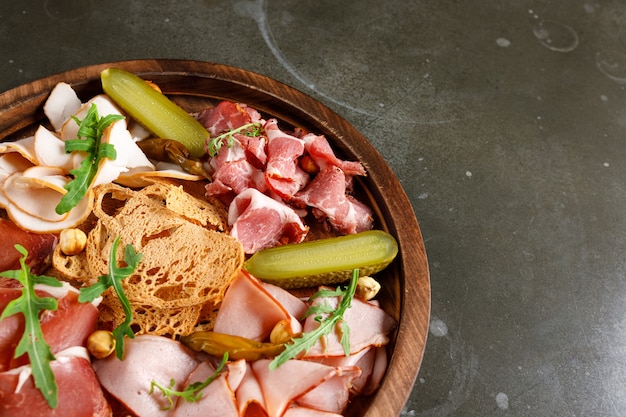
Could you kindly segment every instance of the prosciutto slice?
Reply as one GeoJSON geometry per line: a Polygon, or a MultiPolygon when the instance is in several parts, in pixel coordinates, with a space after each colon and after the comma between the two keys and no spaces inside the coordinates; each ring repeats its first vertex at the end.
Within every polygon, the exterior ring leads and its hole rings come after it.
{"type": "Polygon", "coordinates": [[[19,260],[22,256],[14,247],[15,244],[21,244],[28,252],[28,256],[26,261],[33,273],[37,274],[41,273],[50,265],[51,255],[58,241],[58,234],[39,234],[26,231],[20,228],[12,221],[0,218],[0,271],[12,270],[20,268],[19,260]]]}
{"type": "MultiPolygon", "coordinates": [[[[74,346],[84,346],[89,335],[95,330],[98,314],[97,307],[91,303],[78,303],[78,292],[67,284],[62,288],[41,287],[53,291],[58,291],[57,297],[58,308],[54,311],[46,311],[41,314],[40,319],[41,326],[44,337],[53,354],[74,346]]],[[[28,356],[24,354],[18,358],[14,358],[15,349],[21,338],[24,330],[24,319],[21,313],[4,318],[0,322],[0,371],[6,370],[29,363],[28,356]]],[[[21,296],[22,288],[7,288],[10,283],[4,282],[5,288],[0,288],[0,313],[9,302],[21,296]]],[[[51,296],[49,292],[42,290],[36,291],[40,297],[51,296]]]]}
{"type": "Polygon", "coordinates": [[[290,202],[303,206],[309,206],[316,209],[316,216],[321,219],[326,218],[333,228],[343,234],[352,234],[371,229],[373,225],[373,216],[371,210],[365,205],[346,193],[346,177],[344,172],[336,166],[332,165],[326,169],[322,170],[305,189],[295,195],[290,202]]]}
{"type": "Polygon", "coordinates": [[[299,243],[305,238],[308,229],[294,210],[279,201],[273,199],[253,188],[248,188],[237,196],[229,206],[228,221],[232,228],[230,234],[242,243],[245,253],[252,254],[262,249],[274,246],[278,243],[299,243]]]}
{"type": "Polygon", "coordinates": [[[29,365],[0,373],[0,417],[18,416],[23,417],[107,417],[111,415],[111,409],[105,398],[85,350],[83,349],[81,354],[69,353],[65,355],[57,355],[57,359],[50,363],[58,388],[58,407],[51,409],[35,385],[32,378],[27,378],[23,384],[19,385],[20,373],[29,371],[29,365]]]}
{"type": "Polygon", "coordinates": [[[365,169],[361,163],[357,161],[347,161],[338,159],[327,140],[324,136],[308,133],[302,137],[305,144],[305,149],[316,165],[322,170],[326,169],[330,166],[335,166],[339,168],[347,175],[354,175],[365,176],[366,172],[365,169]]]}
{"type": "Polygon", "coordinates": [[[248,123],[261,121],[261,116],[256,110],[241,103],[237,103],[229,101],[221,101],[217,106],[206,109],[200,112],[197,116],[198,121],[207,129],[212,137],[217,136],[223,133],[240,127],[248,123]]]}

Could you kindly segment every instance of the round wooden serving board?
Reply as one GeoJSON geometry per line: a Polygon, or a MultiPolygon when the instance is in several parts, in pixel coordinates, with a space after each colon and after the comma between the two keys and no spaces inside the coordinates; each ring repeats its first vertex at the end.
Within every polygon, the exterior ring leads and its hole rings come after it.
{"type": "Polygon", "coordinates": [[[326,136],[338,155],[345,159],[362,161],[369,175],[358,183],[360,193],[376,213],[375,227],[386,230],[397,238],[400,249],[399,255],[392,265],[378,276],[383,288],[378,297],[383,308],[398,320],[398,326],[389,345],[389,365],[381,387],[374,395],[359,398],[348,406],[347,416],[386,417],[399,415],[411,391],[423,357],[430,316],[430,284],[427,260],[423,239],[411,205],[401,185],[386,162],[366,138],[344,119],[316,100],[286,85],[261,75],[233,67],[205,62],[173,60],[136,60],[101,64],[75,69],[34,81],[0,94],[0,140],[14,140],[31,135],[39,124],[45,123],[43,105],[53,87],[59,82],[66,82],[72,85],[83,102],[102,91],[99,72],[110,67],[123,68],[157,84],[164,92],[188,111],[194,112],[224,99],[245,103],[257,109],[266,117],[276,117],[281,127],[288,125],[326,136]]]}

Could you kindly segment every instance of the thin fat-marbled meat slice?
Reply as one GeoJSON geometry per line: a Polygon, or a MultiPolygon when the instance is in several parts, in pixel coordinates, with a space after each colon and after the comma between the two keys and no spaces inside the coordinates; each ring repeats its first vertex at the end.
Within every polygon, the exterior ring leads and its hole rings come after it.
{"type": "Polygon", "coordinates": [[[53,250],[58,241],[58,234],[39,234],[23,230],[10,220],[0,218],[0,271],[12,270],[20,268],[19,260],[22,255],[15,249],[14,244],[21,244],[28,252],[26,263],[30,267],[32,272],[37,274],[42,272],[49,266],[53,250]]]}
{"type": "Polygon", "coordinates": [[[353,175],[366,176],[366,170],[359,161],[348,161],[337,158],[333,150],[327,140],[324,136],[309,133],[302,137],[302,138],[305,143],[305,149],[320,170],[323,170],[330,166],[335,166],[339,168],[347,175],[353,175]]]}
{"type": "Polygon", "coordinates": [[[248,188],[237,196],[229,206],[228,221],[231,226],[231,235],[238,239],[242,244],[246,253],[253,254],[259,250],[281,244],[302,242],[308,230],[294,210],[281,202],[273,199],[253,188],[248,188]]]}
{"type": "Polygon", "coordinates": [[[219,102],[217,106],[204,109],[197,116],[198,121],[207,129],[212,137],[217,136],[225,132],[235,129],[252,122],[260,122],[261,116],[256,110],[243,104],[225,100],[219,102]]]}
{"type": "Polygon", "coordinates": [[[110,417],[111,409],[104,396],[103,392],[85,350],[84,355],[59,355],[50,364],[53,373],[58,387],[58,404],[56,408],[50,408],[40,391],[36,388],[32,377],[27,379],[18,389],[20,371],[26,372],[29,365],[0,373],[0,417],[18,416],[23,417],[110,417]]]}
{"type": "Polygon", "coordinates": [[[370,208],[346,193],[346,177],[343,171],[335,166],[331,166],[326,169],[320,171],[307,187],[294,196],[291,202],[297,205],[313,207],[317,218],[325,217],[333,228],[343,234],[352,234],[371,229],[373,225],[373,216],[370,208]]]}
{"type": "Polygon", "coordinates": [[[270,119],[265,124],[264,128],[268,139],[267,150],[267,163],[265,171],[266,182],[269,188],[277,195],[287,201],[297,192],[305,186],[309,181],[309,175],[299,166],[299,159],[304,153],[304,141],[279,129],[277,119],[270,119]]]}

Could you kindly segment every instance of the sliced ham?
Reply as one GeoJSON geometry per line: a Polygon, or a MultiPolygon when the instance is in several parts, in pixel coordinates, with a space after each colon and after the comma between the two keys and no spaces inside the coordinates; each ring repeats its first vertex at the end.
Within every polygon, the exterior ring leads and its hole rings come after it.
{"type": "MultiPolygon", "coordinates": [[[[393,317],[380,308],[370,303],[354,298],[349,309],[343,314],[344,322],[350,327],[350,353],[354,354],[368,347],[386,345],[389,341],[389,334],[397,324],[393,317]]],[[[341,341],[341,331],[335,331],[325,337],[323,342],[319,341],[309,350],[305,357],[309,358],[314,357],[343,356],[345,355],[341,341]]],[[[305,322],[303,332],[311,331],[319,326],[319,322],[315,320],[315,316],[308,316],[305,322]]],[[[338,297],[316,298],[313,303],[326,303],[334,308],[338,305],[338,297]]]]}
{"type": "Polygon", "coordinates": [[[113,355],[105,359],[94,360],[93,366],[102,386],[113,396],[139,417],[170,417],[173,410],[164,410],[169,404],[166,398],[157,390],[150,395],[151,382],[155,381],[164,386],[169,386],[171,379],[176,382],[174,389],[179,390],[183,389],[184,382],[192,371],[196,368],[199,362],[194,354],[179,342],[164,337],[148,335],[139,335],[132,339],[126,339],[124,360],[120,360],[113,355]]]}
{"type": "Polygon", "coordinates": [[[286,243],[299,243],[305,238],[308,229],[294,210],[282,203],[273,199],[253,188],[248,188],[237,196],[229,206],[228,221],[232,227],[231,234],[241,242],[247,254],[252,254],[262,249],[286,243]]]}
{"type": "Polygon", "coordinates": [[[215,321],[214,331],[243,337],[261,342],[268,340],[272,330],[277,323],[285,320],[291,323],[291,333],[298,333],[302,330],[300,324],[264,287],[259,280],[244,271],[240,271],[231,284],[225,295],[215,321]]]}
{"type": "Polygon", "coordinates": [[[355,366],[336,368],[336,372],[329,378],[325,381],[304,394],[296,400],[299,405],[317,410],[334,413],[341,413],[347,406],[353,381],[359,377],[362,373],[361,369],[355,366]]]}
{"type": "Polygon", "coordinates": [[[261,388],[251,366],[248,362],[246,365],[246,372],[242,380],[236,389],[236,396],[240,415],[248,417],[249,416],[266,416],[265,409],[265,402],[261,388]]]}
{"type": "Polygon", "coordinates": [[[28,372],[29,365],[0,373],[0,417],[18,416],[23,417],[107,417],[111,415],[111,409],[105,398],[102,390],[85,352],[81,355],[58,355],[56,359],[50,363],[58,388],[58,403],[57,408],[51,409],[40,392],[35,386],[32,378],[27,378],[22,385],[18,385],[21,372],[28,372]]]}
{"type": "MultiPolygon", "coordinates": [[[[194,402],[189,402],[181,398],[176,402],[176,407],[172,413],[172,417],[239,417],[239,414],[234,393],[229,384],[226,373],[223,372],[207,386],[200,391],[201,395],[200,399],[194,402]]],[[[202,383],[215,373],[215,368],[207,360],[199,364],[191,373],[184,384],[185,387],[197,382],[202,383]]]]}
{"type": "Polygon", "coordinates": [[[319,217],[325,217],[333,228],[343,234],[352,234],[371,229],[373,225],[373,216],[370,208],[346,193],[346,177],[343,171],[335,166],[331,166],[326,169],[322,170],[318,174],[305,189],[295,195],[291,201],[292,203],[317,209],[319,217]]]}
{"type": "Polygon", "coordinates": [[[337,369],[333,367],[313,362],[298,360],[290,360],[274,370],[269,369],[270,360],[260,360],[252,363],[252,368],[259,382],[266,404],[266,411],[269,417],[280,417],[295,400],[331,378],[337,374],[337,369]]]}
{"type": "Polygon", "coordinates": [[[342,415],[340,414],[323,411],[313,409],[305,407],[295,405],[286,410],[282,417],[341,417],[342,415]]]}

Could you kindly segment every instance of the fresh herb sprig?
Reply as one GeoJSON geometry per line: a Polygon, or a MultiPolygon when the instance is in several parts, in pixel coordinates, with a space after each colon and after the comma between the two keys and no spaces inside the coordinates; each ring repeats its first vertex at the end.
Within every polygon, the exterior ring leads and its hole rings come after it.
{"type": "Polygon", "coordinates": [[[16,243],[15,248],[21,255],[20,262],[21,269],[1,272],[0,276],[17,280],[23,287],[21,296],[9,302],[0,316],[0,320],[13,315],[20,313],[24,316],[25,324],[24,332],[16,348],[15,353],[16,358],[25,353],[28,355],[35,384],[51,408],[56,408],[58,404],[58,387],[50,364],[55,358],[44,338],[39,319],[40,312],[46,310],[56,310],[58,306],[57,299],[50,297],[39,297],[36,293],[34,287],[36,283],[56,287],[62,286],[61,282],[52,277],[35,275],[30,272],[30,267],[25,263],[29,252],[22,246],[16,243]]]}
{"type": "Polygon", "coordinates": [[[54,210],[60,215],[68,212],[79,203],[82,198],[86,195],[97,174],[100,161],[104,158],[115,160],[117,155],[113,144],[101,142],[103,132],[110,124],[125,117],[117,114],[111,114],[101,118],[99,117],[96,105],[92,104],[85,117],[82,121],[72,115],[72,119],[79,125],[77,138],[65,141],[65,152],[69,153],[74,151],[85,152],[87,155],[78,168],[70,170],[73,179],[64,186],[68,192],[63,196],[54,210]]]}
{"type": "Polygon", "coordinates": [[[349,357],[350,349],[350,342],[349,344],[350,331],[349,327],[343,319],[344,312],[350,307],[356,290],[359,274],[359,269],[353,270],[351,279],[349,285],[343,290],[339,287],[335,290],[321,290],[312,295],[311,299],[323,297],[341,297],[338,306],[334,309],[326,303],[317,304],[310,307],[305,314],[305,317],[315,315],[315,320],[320,323],[317,328],[309,332],[304,333],[287,344],[285,350],[271,361],[269,365],[269,370],[274,370],[289,360],[295,358],[302,352],[308,352],[320,338],[324,337],[332,332],[337,324],[341,332],[341,342],[345,355],[349,357]]]}
{"type": "Polygon", "coordinates": [[[176,381],[172,378],[168,387],[164,386],[155,381],[151,381],[151,385],[149,394],[153,394],[155,388],[161,391],[161,392],[167,399],[169,403],[169,406],[164,407],[163,410],[169,410],[174,407],[175,403],[174,397],[180,397],[189,402],[195,402],[201,399],[202,395],[202,390],[217,378],[225,366],[228,360],[228,352],[225,352],[219,365],[216,369],[213,374],[208,377],[205,381],[200,381],[190,384],[184,390],[180,391],[175,390],[176,381]]]}
{"type": "Polygon", "coordinates": [[[245,136],[254,137],[262,136],[261,135],[263,131],[262,124],[257,122],[251,122],[217,136],[209,139],[206,146],[208,155],[215,158],[225,141],[229,148],[233,146],[234,142],[234,134],[241,134],[245,136]]]}
{"type": "Polygon", "coordinates": [[[118,325],[112,332],[116,341],[115,353],[118,358],[123,360],[124,350],[124,335],[134,339],[134,333],[130,326],[132,319],[132,311],[129,300],[125,294],[121,281],[131,275],[137,267],[142,257],[142,253],[136,253],[135,249],[129,244],[125,247],[124,262],[126,266],[120,267],[117,262],[116,255],[120,239],[119,235],[113,243],[109,257],[109,275],[98,276],[98,282],[86,288],[81,288],[78,300],[81,302],[90,302],[97,298],[106,290],[112,286],[122,306],[125,313],[125,318],[124,322],[118,325]]]}

